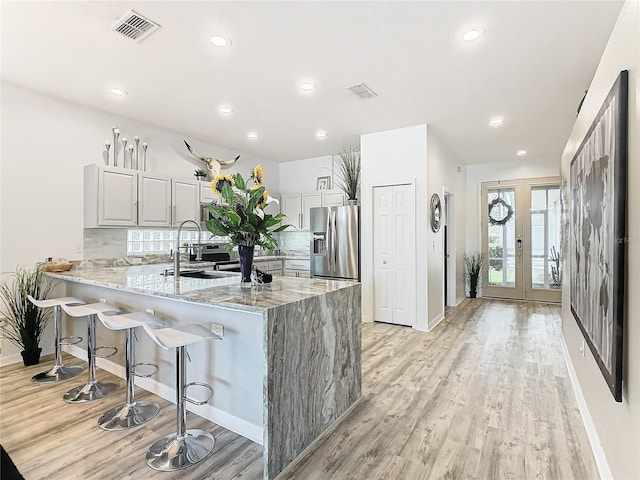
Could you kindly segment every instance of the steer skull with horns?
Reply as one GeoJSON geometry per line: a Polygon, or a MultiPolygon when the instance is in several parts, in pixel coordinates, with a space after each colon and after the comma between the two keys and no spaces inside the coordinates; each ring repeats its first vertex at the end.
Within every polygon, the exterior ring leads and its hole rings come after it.
{"type": "Polygon", "coordinates": [[[228,166],[234,164],[240,157],[240,155],[236,156],[234,160],[219,160],[215,158],[211,157],[205,157],[193,150],[191,146],[184,140],[185,145],[192,156],[206,164],[208,172],[209,180],[213,180],[220,172],[222,166],[228,166]]]}

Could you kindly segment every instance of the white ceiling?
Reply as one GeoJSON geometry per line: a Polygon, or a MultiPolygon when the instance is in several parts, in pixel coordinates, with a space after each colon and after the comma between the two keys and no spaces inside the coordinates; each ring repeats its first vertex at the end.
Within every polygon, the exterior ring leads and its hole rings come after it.
{"type": "Polygon", "coordinates": [[[559,158],[576,116],[576,108],[590,82],[622,5],[620,1],[520,2],[315,2],[99,1],[45,2],[1,1],[2,79],[73,102],[179,132],[189,139],[199,139],[276,161],[287,161],[336,153],[345,145],[357,145],[361,134],[427,123],[465,164],[513,160],[518,149],[528,150],[527,158],[559,158]],[[111,26],[130,8],[160,24],[161,28],[139,44],[112,31],[111,26]],[[362,101],[345,88],[365,81],[379,96],[362,101]],[[486,33],[475,43],[461,41],[462,32],[480,26],[486,33]],[[232,47],[220,50],[208,41],[216,33],[232,38],[232,47]],[[312,80],[318,87],[312,94],[302,94],[297,87],[302,80],[312,80]],[[504,127],[488,128],[491,116],[503,115],[504,127]],[[107,89],[117,86],[130,92],[126,97],[114,97],[107,89]],[[222,103],[234,106],[233,115],[223,116],[217,110],[222,103]],[[320,142],[314,137],[319,128],[328,131],[328,138],[320,142]],[[260,133],[258,141],[249,141],[246,136],[251,129],[260,133]]]}

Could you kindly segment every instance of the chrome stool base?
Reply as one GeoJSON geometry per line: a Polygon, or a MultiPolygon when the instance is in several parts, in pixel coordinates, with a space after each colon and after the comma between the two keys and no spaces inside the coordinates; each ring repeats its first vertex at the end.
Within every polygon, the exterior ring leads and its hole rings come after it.
{"type": "Polygon", "coordinates": [[[103,382],[93,382],[75,388],[64,394],[63,399],[69,403],[83,403],[101,399],[115,393],[119,387],[119,383],[103,382]]]}
{"type": "Polygon", "coordinates": [[[84,371],[84,366],[66,366],[56,365],[49,371],[40,373],[32,377],[31,381],[34,383],[52,383],[67,380],[78,375],[84,371]]]}
{"type": "Polygon", "coordinates": [[[160,409],[159,405],[151,402],[142,401],[129,405],[120,405],[104,413],[98,421],[98,426],[103,429],[109,431],[119,431],[139,426],[153,419],[158,413],[160,409]]]}
{"type": "Polygon", "coordinates": [[[185,431],[185,435],[179,438],[175,433],[161,439],[154,443],[148,450],[146,456],[147,463],[152,469],[160,471],[174,471],[189,467],[198,463],[207,457],[213,449],[215,441],[212,435],[202,430],[194,429],[190,429],[185,431]]]}

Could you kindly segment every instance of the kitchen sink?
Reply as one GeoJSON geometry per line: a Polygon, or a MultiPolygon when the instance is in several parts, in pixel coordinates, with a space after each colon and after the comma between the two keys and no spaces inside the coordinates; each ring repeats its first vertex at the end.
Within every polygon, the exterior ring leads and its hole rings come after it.
{"type": "Polygon", "coordinates": [[[196,278],[203,279],[208,279],[227,278],[230,276],[224,273],[211,271],[186,271],[180,273],[181,278],[182,277],[196,278]]]}

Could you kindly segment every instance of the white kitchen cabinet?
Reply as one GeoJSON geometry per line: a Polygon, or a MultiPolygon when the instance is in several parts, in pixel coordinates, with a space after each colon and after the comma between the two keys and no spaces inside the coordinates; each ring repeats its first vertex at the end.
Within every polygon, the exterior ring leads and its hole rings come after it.
{"type": "Polygon", "coordinates": [[[283,260],[259,260],[254,258],[254,263],[256,267],[264,272],[269,273],[273,275],[282,275],[283,264],[283,260]]]}
{"type": "Polygon", "coordinates": [[[322,206],[328,207],[331,206],[341,206],[345,205],[345,193],[341,190],[327,190],[322,192],[322,206]]]}
{"type": "Polygon", "coordinates": [[[211,182],[205,181],[198,181],[200,194],[199,201],[202,205],[204,203],[208,204],[217,199],[218,195],[212,190],[211,186],[211,182]]]}
{"type": "Polygon", "coordinates": [[[304,230],[310,230],[310,209],[322,206],[322,193],[313,193],[311,194],[302,194],[302,224],[301,228],[304,230]]]}
{"type": "Polygon", "coordinates": [[[302,194],[289,194],[281,196],[281,210],[286,216],[285,223],[292,225],[293,228],[286,229],[289,231],[296,229],[300,229],[302,224],[302,194]]]}
{"type": "Polygon", "coordinates": [[[182,180],[129,169],[94,165],[86,165],[84,171],[84,228],[141,226],[146,227],[164,227],[177,226],[186,219],[198,220],[200,215],[199,190],[199,182],[192,180],[182,180]]]}
{"type": "Polygon", "coordinates": [[[145,172],[139,172],[138,177],[138,194],[139,204],[138,225],[148,227],[171,227],[171,178],[163,176],[155,175],[145,172]]]}
{"type": "Polygon", "coordinates": [[[184,221],[188,219],[199,221],[200,215],[199,211],[200,207],[200,189],[199,182],[195,180],[186,180],[172,179],[172,214],[171,219],[173,226],[178,227],[184,221]]]}
{"type": "Polygon", "coordinates": [[[299,259],[295,260],[285,259],[283,266],[283,274],[286,276],[304,278],[310,278],[310,261],[307,259],[299,259]]]}
{"type": "Polygon", "coordinates": [[[105,226],[137,226],[137,172],[131,170],[114,167],[106,167],[95,165],[87,165],[84,170],[84,228],[93,228],[105,226]]]}
{"type": "Polygon", "coordinates": [[[316,193],[300,194],[286,194],[281,197],[282,212],[287,216],[286,222],[299,230],[308,230],[310,226],[309,222],[310,216],[310,209],[316,207],[322,207],[322,194],[319,192],[316,193]]]}

